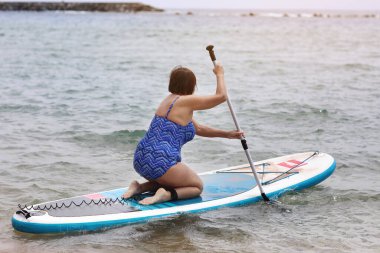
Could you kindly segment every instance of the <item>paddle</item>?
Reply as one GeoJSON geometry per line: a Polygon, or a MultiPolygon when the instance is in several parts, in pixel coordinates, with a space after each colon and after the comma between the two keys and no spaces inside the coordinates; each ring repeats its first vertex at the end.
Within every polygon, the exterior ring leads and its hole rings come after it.
{"type": "MultiPolygon", "coordinates": [[[[253,173],[257,184],[261,193],[262,198],[266,201],[270,201],[270,200],[266,195],[262,187],[261,183],[259,179],[256,171],[254,167],[254,163],[253,162],[250,154],[248,151],[248,147],[247,142],[244,136],[242,136],[240,140],[250,165],[251,169],[253,173]]],[[[227,95],[227,101],[233,120],[238,131],[242,131],[237,120],[237,118],[235,114],[230,100],[228,94],[227,95]]],[[[215,54],[213,50],[214,46],[213,45],[209,45],[206,49],[208,50],[212,61],[215,67],[216,63],[216,59],[215,54]]]]}

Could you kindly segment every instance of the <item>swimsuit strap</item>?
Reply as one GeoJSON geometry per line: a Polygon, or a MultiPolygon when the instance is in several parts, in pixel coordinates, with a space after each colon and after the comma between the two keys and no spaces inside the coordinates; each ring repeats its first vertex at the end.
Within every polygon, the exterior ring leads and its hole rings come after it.
{"type": "Polygon", "coordinates": [[[174,105],[174,104],[178,99],[180,96],[177,96],[173,101],[170,106],[166,114],[165,118],[167,118],[174,105]]]}

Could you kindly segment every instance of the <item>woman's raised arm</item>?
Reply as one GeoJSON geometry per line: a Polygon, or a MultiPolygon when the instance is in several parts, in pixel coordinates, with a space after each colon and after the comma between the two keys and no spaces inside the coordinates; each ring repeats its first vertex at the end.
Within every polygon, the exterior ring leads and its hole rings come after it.
{"type": "Polygon", "coordinates": [[[203,110],[212,108],[226,101],[227,99],[227,91],[224,80],[224,71],[223,66],[219,63],[217,63],[213,70],[214,74],[216,75],[217,81],[217,85],[216,90],[214,95],[200,96],[194,95],[184,96],[182,99],[182,104],[183,103],[187,106],[188,106],[194,110],[203,110]]]}

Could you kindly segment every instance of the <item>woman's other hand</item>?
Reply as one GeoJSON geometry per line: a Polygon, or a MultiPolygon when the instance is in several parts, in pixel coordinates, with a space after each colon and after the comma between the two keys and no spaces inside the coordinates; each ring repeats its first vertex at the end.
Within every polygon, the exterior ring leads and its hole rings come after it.
{"type": "Polygon", "coordinates": [[[227,138],[232,139],[242,139],[240,138],[244,137],[244,133],[243,131],[233,130],[232,131],[228,131],[227,134],[227,138]]]}

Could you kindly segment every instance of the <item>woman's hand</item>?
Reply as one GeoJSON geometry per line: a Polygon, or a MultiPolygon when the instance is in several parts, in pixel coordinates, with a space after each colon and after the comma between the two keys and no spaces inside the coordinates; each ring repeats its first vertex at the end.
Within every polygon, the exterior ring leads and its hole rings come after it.
{"type": "Polygon", "coordinates": [[[214,74],[217,76],[224,76],[224,69],[220,62],[217,62],[213,70],[214,74]]]}
{"type": "Polygon", "coordinates": [[[228,131],[227,134],[227,138],[232,139],[242,139],[240,138],[244,137],[244,133],[243,131],[231,130],[233,131],[228,131]]]}

